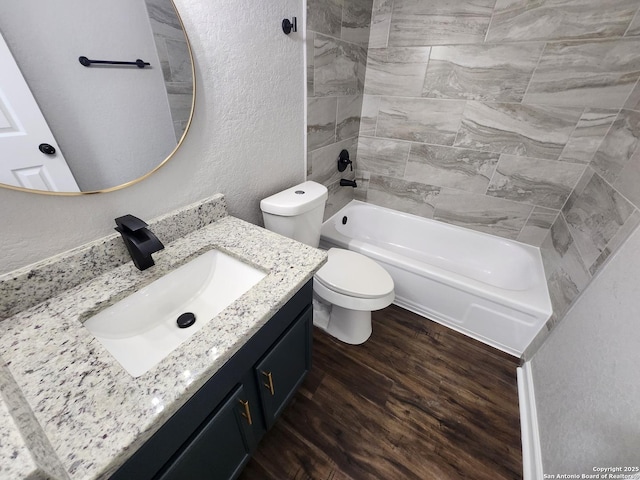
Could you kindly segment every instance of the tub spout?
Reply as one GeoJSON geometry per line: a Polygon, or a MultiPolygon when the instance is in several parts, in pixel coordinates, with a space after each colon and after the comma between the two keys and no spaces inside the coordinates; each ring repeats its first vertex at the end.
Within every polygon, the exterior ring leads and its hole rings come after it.
{"type": "Polygon", "coordinates": [[[357,186],[357,184],[355,180],[351,180],[341,179],[340,182],[340,186],[348,186],[356,188],[357,186]]]}

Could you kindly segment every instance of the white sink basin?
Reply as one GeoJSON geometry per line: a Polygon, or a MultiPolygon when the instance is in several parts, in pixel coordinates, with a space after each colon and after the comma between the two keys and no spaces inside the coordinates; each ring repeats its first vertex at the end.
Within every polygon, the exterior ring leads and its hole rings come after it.
{"type": "Polygon", "coordinates": [[[265,277],[265,273],[217,250],[210,250],[87,320],[84,324],[127,371],[134,377],[142,375],[158,363],[188,338],[198,331],[209,321],[265,277]],[[178,328],[177,317],[186,312],[194,313],[196,322],[188,328],[178,328]]]}

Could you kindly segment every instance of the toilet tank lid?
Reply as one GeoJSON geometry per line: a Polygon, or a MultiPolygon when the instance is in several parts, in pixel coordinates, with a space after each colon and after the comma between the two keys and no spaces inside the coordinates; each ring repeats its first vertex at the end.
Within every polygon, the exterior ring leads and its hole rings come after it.
{"type": "Polygon", "coordinates": [[[299,215],[311,210],[325,203],[328,196],[327,188],[325,186],[313,181],[307,181],[282,191],[260,201],[260,207],[263,212],[275,215],[284,216],[290,216],[299,215]]]}

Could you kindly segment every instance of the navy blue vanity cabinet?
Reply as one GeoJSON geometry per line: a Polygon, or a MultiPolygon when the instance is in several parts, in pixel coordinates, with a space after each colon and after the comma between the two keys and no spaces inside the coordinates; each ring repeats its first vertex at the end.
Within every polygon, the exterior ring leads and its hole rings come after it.
{"type": "Polygon", "coordinates": [[[256,379],[260,386],[259,390],[262,407],[262,411],[267,429],[271,428],[288,402],[293,396],[304,379],[311,363],[311,322],[312,312],[309,308],[300,320],[290,328],[272,349],[263,358],[255,367],[256,379]]]}
{"type": "Polygon", "coordinates": [[[231,480],[237,477],[255,450],[260,439],[273,424],[301,384],[311,366],[312,328],[312,284],[310,280],[254,335],[143,445],[112,475],[111,480],[201,480],[231,480]]]}
{"type": "Polygon", "coordinates": [[[227,479],[236,477],[248,460],[252,450],[250,446],[252,434],[249,422],[252,422],[249,403],[242,385],[239,385],[223,403],[215,414],[205,422],[204,426],[160,476],[160,480],[180,480],[200,478],[222,478],[227,479]]]}

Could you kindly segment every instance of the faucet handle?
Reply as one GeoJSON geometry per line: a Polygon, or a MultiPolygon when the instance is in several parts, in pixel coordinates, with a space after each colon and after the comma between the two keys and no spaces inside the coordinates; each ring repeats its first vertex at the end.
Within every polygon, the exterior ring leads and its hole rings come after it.
{"type": "Polygon", "coordinates": [[[125,230],[133,232],[147,227],[149,225],[142,220],[130,214],[129,214],[116,218],[115,221],[118,227],[125,230]]]}
{"type": "Polygon", "coordinates": [[[352,162],[349,158],[349,153],[346,149],[342,149],[340,153],[338,159],[338,170],[339,172],[343,172],[347,167],[348,166],[350,167],[351,171],[353,171],[353,167],[352,162]]]}

